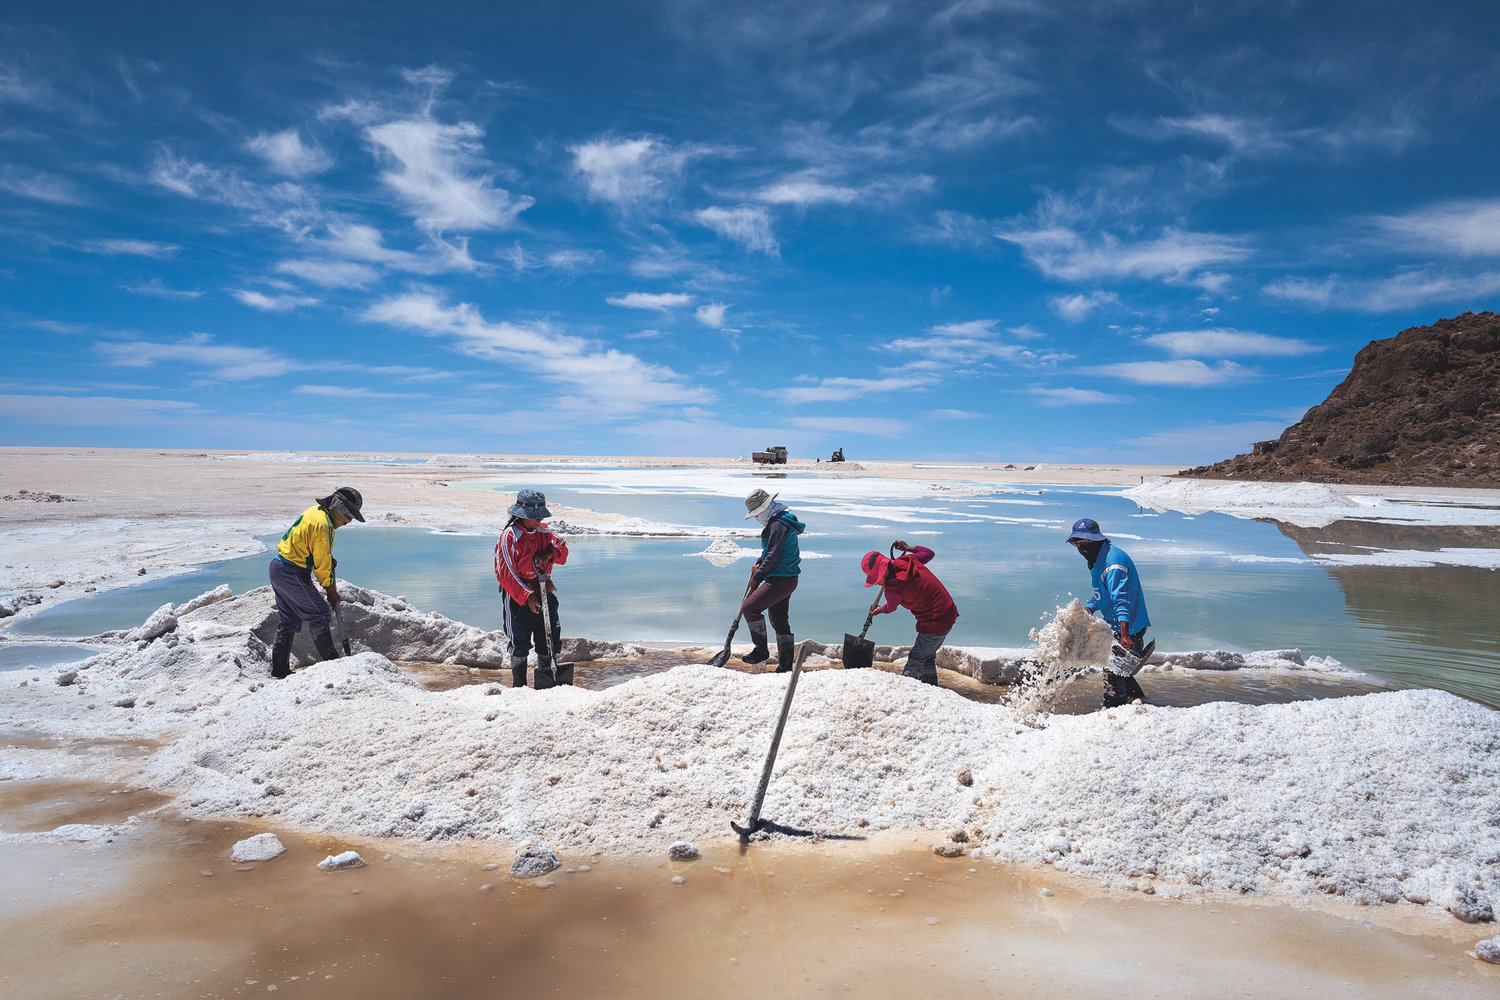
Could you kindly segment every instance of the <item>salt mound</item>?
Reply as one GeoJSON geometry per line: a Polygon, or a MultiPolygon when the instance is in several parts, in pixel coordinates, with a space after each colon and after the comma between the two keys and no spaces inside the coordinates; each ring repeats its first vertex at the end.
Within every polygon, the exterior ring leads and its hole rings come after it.
{"type": "Polygon", "coordinates": [[[741,558],[758,555],[757,551],[741,547],[736,542],[729,538],[719,538],[711,542],[707,548],[701,552],[692,554],[701,556],[717,567],[727,566],[741,558]]]}
{"type": "MultiPolygon", "coordinates": [[[[982,704],[879,670],[809,672],[800,682],[762,813],[781,827],[842,836],[937,830],[986,858],[1063,869],[1115,887],[1150,883],[1160,895],[1215,890],[1272,895],[1338,895],[1363,903],[1407,901],[1477,916],[1500,896],[1500,714],[1439,691],[1403,691],[1283,705],[1206,705],[1186,710],[1139,706],[1079,717],[1038,716],[1029,727],[1012,707],[982,704]]],[[[788,679],[691,665],[603,689],[506,690],[488,684],[429,693],[381,652],[367,651],[269,681],[264,641],[256,633],[270,614],[268,594],[261,590],[185,612],[174,630],[86,660],[71,688],[0,673],[0,722],[52,734],[152,733],[170,741],[147,758],[128,758],[133,780],[178,793],[177,808],[200,815],[258,817],[325,833],[425,840],[547,844],[558,853],[658,855],[676,842],[724,841],[748,809],[788,679]]],[[[357,591],[361,629],[405,652],[481,653],[493,637],[369,591],[357,591]]],[[[1096,656],[1098,636],[1075,601],[1038,632],[1038,646],[1059,664],[1080,664],[1096,656]]],[[[16,756],[55,764],[68,755],[19,747],[16,756]]]]}
{"type": "Polygon", "coordinates": [[[1303,483],[1266,483],[1157,478],[1123,491],[1122,495],[1149,509],[1160,511],[1172,510],[1194,515],[1210,512],[1219,512],[1238,517],[1267,517],[1306,527],[1322,527],[1349,515],[1352,509],[1361,506],[1341,492],[1325,484],[1303,483]]]}

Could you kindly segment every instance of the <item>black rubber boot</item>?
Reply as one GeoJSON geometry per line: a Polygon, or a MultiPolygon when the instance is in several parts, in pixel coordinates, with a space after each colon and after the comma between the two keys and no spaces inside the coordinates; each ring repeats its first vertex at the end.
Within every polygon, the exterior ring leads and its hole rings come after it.
{"type": "Polygon", "coordinates": [[[320,630],[313,633],[314,644],[321,660],[330,660],[339,658],[340,654],[328,629],[326,626],[320,630]]]}
{"type": "Polygon", "coordinates": [[[758,664],[770,658],[770,652],[768,647],[766,626],[764,622],[750,621],[748,625],[754,645],[752,651],[743,657],[743,662],[750,664],[758,664]]]}
{"type": "Polygon", "coordinates": [[[527,658],[523,656],[512,656],[511,661],[511,670],[514,689],[527,687],[527,658]]]}
{"type": "Polygon", "coordinates": [[[777,643],[778,660],[775,673],[791,672],[795,655],[795,642],[793,634],[778,633],[776,637],[777,643]]]}
{"type": "Polygon", "coordinates": [[[271,650],[271,676],[276,679],[283,679],[291,675],[290,658],[293,636],[288,635],[284,637],[278,637],[271,650]]]}

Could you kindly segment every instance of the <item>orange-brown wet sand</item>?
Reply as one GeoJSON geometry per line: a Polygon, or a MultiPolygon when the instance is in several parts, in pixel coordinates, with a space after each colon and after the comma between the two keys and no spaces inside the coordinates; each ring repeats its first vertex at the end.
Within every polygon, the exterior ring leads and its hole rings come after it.
{"type": "MultiPolygon", "coordinates": [[[[103,845],[0,842],[0,995],[19,998],[284,996],[342,998],[549,996],[666,997],[1156,996],[1337,997],[1495,997],[1500,971],[1464,955],[1484,930],[1406,908],[1310,908],[1222,899],[1183,901],[1130,893],[1103,894],[1055,872],[933,856],[923,838],[818,844],[706,844],[698,862],[565,857],[563,869],[527,882],[508,876],[509,854],[481,845],[435,846],[311,836],[276,829],[288,852],[267,863],[234,865],[228,858],[233,843],[272,826],[181,819],[168,807],[150,812],[128,832],[103,845]],[[370,863],[361,870],[325,874],[314,867],[324,856],[351,848],[370,863]]],[[[11,833],[79,822],[118,822],[161,804],[154,793],[90,782],[49,780],[0,784],[0,830],[11,833]]]]}

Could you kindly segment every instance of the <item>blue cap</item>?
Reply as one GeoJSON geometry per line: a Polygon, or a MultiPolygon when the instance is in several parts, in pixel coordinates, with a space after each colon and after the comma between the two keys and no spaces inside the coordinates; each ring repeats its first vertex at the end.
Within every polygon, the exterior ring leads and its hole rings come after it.
{"type": "Polygon", "coordinates": [[[1071,533],[1068,539],[1069,543],[1080,540],[1101,541],[1107,540],[1101,532],[1099,524],[1091,518],[1081,518],[1074,522],[1071,533]]]}

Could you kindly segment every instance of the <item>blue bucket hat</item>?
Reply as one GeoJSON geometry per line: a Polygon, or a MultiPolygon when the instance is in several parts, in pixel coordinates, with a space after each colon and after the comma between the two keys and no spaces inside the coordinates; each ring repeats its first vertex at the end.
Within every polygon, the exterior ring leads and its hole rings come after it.
{"type": "Polygon", "coordinates": [[[1074,522],[1071,533],[1067,541],[1070,543],[1081,540],[1098,541],[1107,541],[1106,537],[1102,534],[1099,524],[1091,518],[1081,518],[1074,522]]]}
{"type": "Polygon", "coordinates": [[[546,505],[545,495],[541,492],[533,489],[523,489],[518,492],[516,502],[506,511],[510,515],[530,519],[542,519],[552,516],[546,505]]]}

